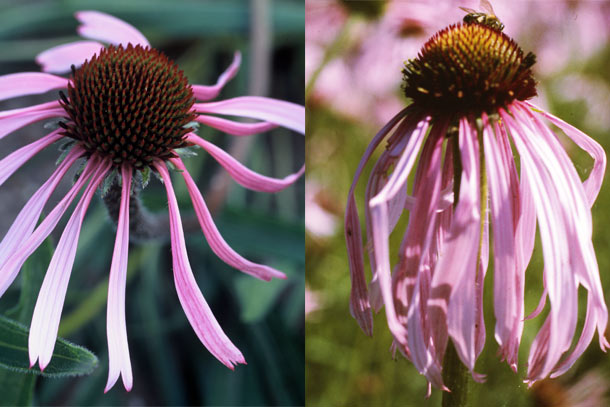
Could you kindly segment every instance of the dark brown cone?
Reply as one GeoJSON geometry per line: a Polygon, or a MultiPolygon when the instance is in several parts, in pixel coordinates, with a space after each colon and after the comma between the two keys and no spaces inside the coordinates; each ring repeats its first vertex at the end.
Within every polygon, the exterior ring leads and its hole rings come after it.
{"type": "Polygon", "coordinates": [[[155,49],[130,44],[125,48],[111,45],[87,61],[78,69],[73,69],[71,82],[68,86],[68,98],[62,93],[60,102],[71,120],[61,124],[66,136],[81,141],[90,153],[96,152],[111,159],[117,165],[128,161],[138,169],[149,166],[155,158],[165,160],[175,156],[171,150],[185,146],[184,137],[192,129],[183,127],[197,116],[191,111],[194,101],[192,89],[182,71],[170,60],[155,49]]]}
{"type": "Polygon", "coordinates": [[[403,71],[403,87],[405,95],[413,100],[413,106],[431,114],[456,115],[487,113],[496,113],[499,107],[504,107],[514,100],[526,100],[536,95],[536,82],[533,78],[531,68],[535,62],[535,56],[531,53],[525,55],[517,43],[501,32],[480,24],[456,24],[448,27],[435,34],[423,47],[418,57],[407,62],[403,71]]]}

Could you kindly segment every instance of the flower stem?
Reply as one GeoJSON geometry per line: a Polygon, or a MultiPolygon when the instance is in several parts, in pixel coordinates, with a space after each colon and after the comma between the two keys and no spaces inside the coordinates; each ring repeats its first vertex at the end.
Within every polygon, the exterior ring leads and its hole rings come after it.
{"type": "Polygon", "coordinates": [[[468,369],[463,364],[458,355],[452,342],[449,340],[443,363],[443,380],[445,384],[450,390],[450,392],[443,392],[442,407],[462,407],[467,405],[467,399],[469,379],[468,369]]]}

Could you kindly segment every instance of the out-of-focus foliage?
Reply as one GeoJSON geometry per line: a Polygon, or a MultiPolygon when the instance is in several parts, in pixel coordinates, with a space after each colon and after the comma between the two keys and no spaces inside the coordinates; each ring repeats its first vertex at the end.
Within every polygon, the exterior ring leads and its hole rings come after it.
{"type": "MultiPolygon", "coordinates": [[[[174,180],[185,228],[189,257],[198,284],[223,329],[243,353],[249,365],[236,367],[234,373],[219,363],[199,341],[184,315],[174,288],[169,237],[147,242],[132,242],[130,248],[126,306],[128,339],[134,376],[134,389],[128,394],[119,381],[106,396],[103,391],[107,376],[106,308],[107,278],[116,234],[100,199],[95,199],[85,219],[58,334],[93,351],[99,358],[99,365],[90,376],[75,378],[38,378],[35,384],[34,405],[304,405],[304,339],[303,316],[304,293],[303,180],[275,195],[247,191],[231,180],[226,200],[213,217],[226,242],[246,258],[283,270],[289,279],[264,283],[230,268],[213,254],[200,231],[185,185],[179,175],[174,180]]],[[[243,53],[243,64],[237,76],[222,90],[219,100],[249,94],[252,84],[251,63],[255,56],[250,34],[253,3],[245,0],[211,1],[177,0],[87,1],[26,1],[0,0],[0,74],[40,70],[33,60],[38,52],[77,39],[74,10],[98,10],[113,14],[140,29],[153,45],[177,63],[192,83],[212,84],[231,61],[235,49],[243,53]]],[[[271,44],[268,96],[303,104],[303,54],[304,6],[300,0],[274,0],[265,2],[271,44]]],[[[278,129],[252,137],[249,153],[240,160],[255,171],[279,178],[298,170],[304,159],[303,137],[283,129],[278,129]]],[[[59,153],[54,145],[30,161],[0,188],[0,201],[3,206],[0,233],[4,234],[22,206],[52,171],[59,153]]],[[[198,155],[184,160],[206,199],[213,176],[223,170],[202,150],[198,155]]],[[[48,132],[41,124],[34,124],[1,140],[2,157],[48,132]]],[[[154,179],[142,194],[143,203],[153,212],[167,213],[166,189],[154,179]]],[[[4,314],[18,303],[23,280],[18,279],[0,300],[0,314],[4,314]]],[[[24,97],[0,103],[0,111],[52,100],[56,93],[35,97],[24,97]]],[[[235,139],[201,125],[198,134],[228,150],[235,139]]],[[[57,200],[70,184],[69,178],[52,199],[57,200]]],[[[57,227],[55,236],[62,231],[66,220],[57,227]]],[[[29,325],[31,310],[23,324],[29,325]]]]}
{"type": "MultiPolygon", "coordinates": [[[[308,197],[306,247],[308,288],[316,300],[315,309],[306,316],[306,389],[308,406],[441,406],[441,393],[437,390],[426,400],[426,381],[409,362],[399,355],[393,361],[390,346],[392,341],[383,310],[375,316],[373,338],[366,337],[349,313],[350,281],[343,230],[343,213],[349,188],[360,159],[371,139],[381,126],[380,115],[386,119],[397,113],[394,101],[403,107],[407,102],[400,93],[400,71],[383,70],[376,64],[362,65],[360,61],[371,61],[365,53],[374,51],[379,55],[402,49],[414,50],[402,55],[402,60],[413,58],[426,39],[447,24],[460,21],[464,14],[457,6],[476,8],[478,1],[466,2],[388,1],[386,7],[394,12],[375,20],[351,13],[338,2],[307,0],[307,147],[307,193],[308,197]],[[396,75],[396,84],[385,97],[369,89],[374,80],[386,75],[396,75]],[[339,23],[325,30],[325,25],[310,19],[316,12],[318,16],[333,16],[339,23]],[[322,234],[316,222],[329,223],[328,219],[334,219],[334,230],[322,234]],[[381,25],[403,20],[405,31],[389,30],[381,25]],[[309,55],[318,63],[309,67],[309,55]],[[396,14],[399,6],[405,14],[396,14]],[[378,42],[367,44],[372,37],[378,42]]],[[[600,28],[599,21],[610,21],[610,2],[558,1],[504,2],[492,1],[497,14],[506,25],[505,32],[519,42],[526,52],[531,50],[538,55],[536,75],[540,97],[534,102],[591,135],[610,153],[610,89],[608,27],[600,28]]],[[[605,405],[605,393],[610,386],[610,359],[600,351],[596,339],[575,366],[560,378],[542,381],[529,389],[522,381],[526,373],[527,351],[545,315],[526,322],[520,354],[518,375],[496,356],[498,346],[493,337],[493,264],[490,265],[485,291],[487,341],[475,370],[487,375],[486,384],[471,384],[470,406],[547,406],[574,405],[588,398],[592,405],[605,405]]],[[[610,186],[607,180],[593,208],[594,242],[607,300],[610,296],[610,186]]],[[[541,246],[537,242],[534,255],[526,275],[526,314],[534,310],[542,292],[541,246]]],[[[563,140],[582,177],[590,171],[593,160],[574,145],[563,140]]],[[[379,150],[366,168],[356,192],[359,209],[363,216],[365,184],[379,150]]],[[[391,238],[391,256],[396,256],[407,218],[401,220],[391,238]]],[[[585,303],[581,297],[579,327],[584,323],[585,303]]],[[[385,77],[378,80],[386,87],[389,80],[385,77]]]]}

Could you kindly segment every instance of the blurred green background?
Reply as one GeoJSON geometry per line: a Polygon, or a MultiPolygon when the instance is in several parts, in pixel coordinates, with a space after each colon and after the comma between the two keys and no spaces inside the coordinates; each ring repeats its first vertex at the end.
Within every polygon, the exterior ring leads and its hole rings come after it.
{"type": "MultiPolygon", "coordinates": [[[[394,361],[390,349],[392,340],[383,310],[375,316],[373,338],[366,337],[349,313],[350,282],[343,228],[343,213],[349,188],[359,161],[374,133],[407,103],[400,93],[400,65],[405,59],[414,58],[426,39],[448,24],[460,21],[465,13],[458,6],[479,9],[478,1],[403,1],[365,2],[306,0],[307,159],[306,272],[307,295],[306,338],[306,383],[307,405],[315,406],[441,406],[441,392],[435,389],[426,400],[426,379],[400,354],[394,361]],[[382,69],[379,64],[388,66],[398,60],[397,68],[382,69]],[[381,83],[388,76],[396,78],[393,84],[381,83]],[[337,24],[329,26],[330,15],[337,24]]],[[[492,1],[497,15],[506,25],[504,32],[516,39],[523,49],[538,54],[538,63],[534,68],[540,97],[534,102],[589,134],[610,152],[610,52],[609,35],[610,3],[606,1],[499,1],[492,1]]],[[[484,349],[475,370],[488,376],[485,384],[471,384],[470,406],[606,406],[610,383],[610,360],[599,348],[597,335],[575,366],[558,379],[541,381],[528,390],[524,382],[529,347],[545,316],[526,322],[520,352],[519,373],[515,374],[496,355],[498,346],[494,339],[493,296],[493,267],[491,263],[486,283],[485,308],[487,337],[484,349]]],[[[610,185],[607,180],[593,209],[594,241],[606,298],[610,295],[610,185]]],[[[538,241],[526,277],[526,314],[534,310],[542,291],[542,263],[541,248],[538,241]]],[[[590,157],[567,140],[563,140],[581,176],[585,177],[593,166],[590,157]]],[[[363,226],[365,184],[379,150],[362,175],[356,196],[363,226]]],[[[391,263],[394,264],[407,219],[402,219],[391,238],[391,263]]],[[[585,291],[580,289],[580,328],[584,320],[585,291]]],[[[370,278],[369,262],[365,258],[366,278],[370,278]]]]}
{"type": "MultiPolygon", "coordinates": [[[[214,213],[214,218],[222,235],[233,248],[248,259],[275,267],[287,273],[288,279],[262,283],[227,266],[212,253],[199,228],[182,177],[173,175],[186,233],[188,253],[197,282],[221,326],[244,355],[248,364],[232,372],[211,356],[192,331],[178,300],[173,284],[169,235],[152,241],[134,242],[130,246],[126,309],[128,338],[134,377],[134,389],[128,394],[119,381],[107,395],[102,394],[107,379],[106,306],[106,286],[114,242],[114,228],[100,199],[94,199],[84,223],[60,327],[60,335],[93,351],[101,361],[90,376],[63,379],[37,378],[33,405],[304,405],[304,233],[304,180],[275,195],[247,191],[228,178],[212,158],[202,152],[184,161],[214,213]]],[[[29,1],[1,0],[0,5],[0,74],[39,70],[33,59],[42,50],[78,39],[73,12],[80,10],[104,11],[135,25],[153,45],[175,61],[193,84],[212,84],[230,63],[235,50],[241,50],[244,59],[239,73],[223,90],[218,100],[244,95],[264,95],[303,104],[304,48],[304,4],[296,0],[242,1],[146,0],[124,1],[29,1]]],[[[298,170],[304,159],[304,137],[281,128],[237,142],[221,132],[201,126],[198,134],[224,148],[253,170],[280,178],[298,170]]],[[[59,153],[53,145],[28,163],[0,188],[3,210],[0,219],[0,232],[4,234],[25,202],[52,172],[59,153]]],[[[3,156],[49,132],[39,122],[4,138],[0,144],[3,156]]],[[[167,200],[163,186],[154,179],[142,195],[145,206],[155,213],[167,214],[167,200]]],[[[0,103],[0,111],[56,99],[56,91],[43,96],[18,98],[0,103]]],[[[18,301],[22,279],[18,279],[0,300],[0,314],[6,314],[18,301]]],[[[70,186],[69,178],[52,197],[55,203],[70,186]]],[[[40,279],[49,260],[33,271],[40,279]]],[[[55,243],[68,215],[53,234],[55,243]]],[[[0,394],[0,405],[11,403],[0,394]]],[[[49,258],[42,247],[36,254],[49,258]]],[[[0,375],[18,375],[1,369],[0,375]]],[[[28,326],[31,313],[22,322],[28,326]]]]}

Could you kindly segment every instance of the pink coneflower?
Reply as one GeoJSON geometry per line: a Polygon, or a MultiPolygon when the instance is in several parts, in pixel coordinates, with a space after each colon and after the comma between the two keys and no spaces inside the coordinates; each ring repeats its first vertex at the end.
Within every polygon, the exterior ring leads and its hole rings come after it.
{"type": "Polygon", "coordinates": [[[240,54],[236,53],[233,62],[213,86],[191,85],[173,62],[152,47],[137,29],[114,17],[94,11],[76,12],[76,17],[82,24],[78,29],[79,34],[94,41],[78,41],[45,51],[36,58],[46,72],[59,73],[73,71],[69,79],[47,73],[19,73],[0,77],[0,100],[61,89],[59,100],[21,109],[0,112],[0,138],[28,124],[51,118],[61,118],[60,128],[11,154],[0,162],[0,183],[4,181],[24,163],[44,148],[61,139],[74,141],[68,154],[48,180],[29,200],[0,244],[0,296],[15,278],[24,262],[53,230],[72,201],[84,187],[84,191],[60,239],[48,269],[34,310],[29,338],[29,354],[31,367],[38,361],[41,371],[47,366],[52,356],[65,295],[76,252],[79,234],[87,208],[97,188],[113,169],[120,173],[121,190],[117,232],[110,272],[107,317],[107,331],[109,350],[109,374],[105,392],[112,387],[121,374],[126,390],[132,389],[132,374],[127,341],[124,303],[128,252],[132,179],[140,171],[145,178],[151,170],[159,175],[166,187],[169,207],[174,279],[179,298],[188,319],[200,340],[221,363],[232,369],[235,364],[245,363],[244,357],[224,333],[212,313],[197,285],[189,264],[178,206],[167,167],[168,162],[178,169],[185,181],[199,221],[212,250],[227,264],[260,279],[285,278],[283,272],[248,261],[232,250],[219,233],[202,196],[178,155],[182,147],[199,146],[212,155],[238,183],[252,190],[275,192],[287,187],[300,177],[304,169],[283,179],[270,178],[249,170],[224,151],[195,134],[191,122],[195,121],[236,136],[246,136],[282,126],[304,134],[304,108],[291,103],[260,97],[240,97],[217,102],[195,103],[215,98],[240,67],[240,54]],[[87,161],[84,169],[68,193],[49,213],[40,224],[36,225],[45,204],[65,173],[82,157],[87,161]],[[237,122],[219,117],[214,114],[248,117],[263,120],[255,123],[237,122]]]}
{"type": "Polygon", "coordinates": [[[477,381],[485,377],[475,372],[475,363],[485,344],[483,309],[484,283],[490,252],[490,234],[493,240],[495,337],[501,357],[516,371],[524,319],[535,317],[547,307],[549,312],[529,351],[526,382],[531,383],[549,376],[555,377],[567,371],[584,351],[597,331],[602,350],[610,346],[604,336],[608,317],[592,242],[591,207],[599,192],[607,160],[601,146],[579,130],[526,101],[537,94],[531,68],[535,61],[534,54],[525,54],[512,39],[487,24],[465,23],[448,26],[429,39],[417,57],[405,63],[403,90],[413,103],[396,115],[375,136],[361,160],[349,194],[345,218],[345,230],[352,281],[351,312],[365,333],[372,336],[372,308],[379,310],[383,304],[396,349],[409,359],[433,386],[447,390],[443,372],[444,356],[451,346],[477,381]],[[544,287],[538,307],[527,318],[524,309],[524,274],[532,254],[537,222],[545,261],[543,275],[544,287]],[[365,219],[372,275],[370,286],[365,281],[362,239],[354,192],[358,179],[375,149],[390,134],[387,145],[373,169],[366,188],[365,219]],[[560,129],[595,160],[588,178],[583,183],[548,121],[560,129]],[[404,210],[409,212],[408,223],[396,261],[392,266],[389,254],[389,238],[404,210]],[[573,344],[578,315],[578,289],[581,284],[587,292],[586,318],[579,340],[573,344]],[[410,194],[408,183],[414,163],[418,162],[410,194]]]}

